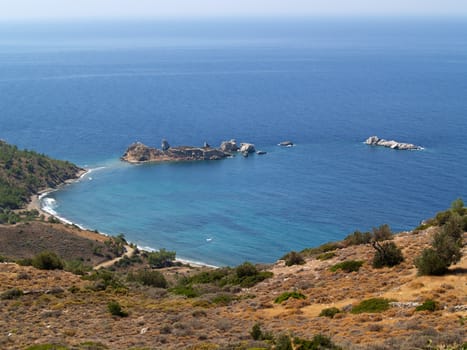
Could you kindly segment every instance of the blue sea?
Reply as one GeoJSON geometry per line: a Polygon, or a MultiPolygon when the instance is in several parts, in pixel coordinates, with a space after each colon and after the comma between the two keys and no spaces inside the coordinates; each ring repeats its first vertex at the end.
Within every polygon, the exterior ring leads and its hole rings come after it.
{"type": "Polygon", "coordinates": [[[81,180],[41,199],[44,207],[71,222],[109,234],[122,234],[140,247],[175,250],[179,258],[219,266],[236,264],[246,261],[271,263],[287,252],[341,239],[355,230],[368,230],[387,222],[395,232],[413,229],[419,222],[448,207],[458,196],[467,200],[467,22],[462,19],[437,18],[373,19],[230,19],[218,20],[20,23],[0,23],[0,137],[15,145],[74,162],[91,170],[81,180]],[[212,145],[234,138],[239,142],[252,142],[267,155],[231,158],[222,161],[129,165],[118,159],[134,140],[158,147],[163,137],[173,145],[201,145],[206,141],[212,145]],[[402,151],[366,146],[362,141],[373,135],[424,146],[424,151],[402,151]],[[292,140],[296,147],[280,148],[278,142],[292,140]]]}

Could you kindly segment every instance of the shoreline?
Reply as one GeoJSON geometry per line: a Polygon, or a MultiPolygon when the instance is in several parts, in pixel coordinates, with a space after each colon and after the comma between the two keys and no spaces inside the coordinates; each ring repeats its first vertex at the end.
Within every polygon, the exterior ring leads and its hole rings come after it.
{"type": "MultiPolygon", "coordinates": [[[[82,180],[82,178],[93,171],[93,169],[82,169],[77,174],[76,178],[67,180],[55,188],[48,188],[41,190],[36,194],[32,195],[28,204],[25,210],[37,210],[39,214],[44,216],[45,220],[47,220],[51,217],[53,217],[60,221],[61,224],[68,225],[74,225],[80,228],[82,234],[78,234],[79,236],[94,240],[102,241],[113,235],[101,232],[96,232],[90,229],[72,222],[72,221],[57,215],[44,209],[41,204],[42,199],[51,193],[59,190],[66,186],[82,180]]],[[[175,261],[195,267],[219,268],[219,266],[181,258],[176,258],[175,261]]],[[[139,251],[148,252],[156,251],[159,250],[149,247],[142,247],[135,244],[133,242],[127,241],[128,245],[135,245],[139,251]]]]}

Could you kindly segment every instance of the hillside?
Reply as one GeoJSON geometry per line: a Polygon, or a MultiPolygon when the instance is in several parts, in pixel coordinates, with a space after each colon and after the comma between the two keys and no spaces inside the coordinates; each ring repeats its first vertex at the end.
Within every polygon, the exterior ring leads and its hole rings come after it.
{"type": "MultiPolygon", "coordinates": [[[[371,266],[374,250],[369,243],[331,249],[325,259],[316,255],[306,256],[304,264],[288,266],[283,261],[256,268],[273,276],[251,286],[238,285],[239,268],[214,270],[200,267],[177,266],[155,270],[149,267],[142,251],[113,268],[82,277],[60,270],[46,271],[10,263],[1,264],[0,273],[0,303],[2,310],[0,345],[1,349],[25,349],[34,344],[58,344],[66,349],[290,349],[280,346],[281,335],[310,339],[319,334],[336,345],[322,348],[338,349],[464,349],[467,338],[465,323],[467,319],[467,261],[464,246],[464,257],[443,276],[418,276],[413,260],[431,241],[438,227],[432,226],[426,229],[395,235],[394,242],[402,249],[405,260],[399,266],[376,269],[371,266]],[[371,298],[384,298],[391,302],[387,310],[371,313],[352,313],[359,302],[371,298]],[[364,262],[356,272],[330,271],[331,266],[352,259],[364,262]],[[134,276],[147,276],[155,271],[161,272],[169,285],[159,285],[160,279],[151,280],[154,284],[144,282],[134,276]],[[274,302],[283,292],[296,292],[304,296],[297,299],[291,298],[281,303],[274,302]],[[436,305],[435,311],[416,311],[416,306],[432,299],[436,305]],[[109,311],[109,302],[117,302],[127,316],[112,315],[109,311]],[[333,307],[340,309],[333,318],[320,316],[321,310],[333,307]],[[254,325],[262,335],[256,340],[252,337],[254,325]],[[13,288],[19,289],[22,293],[11,296],[13,288]]],[[[247,277],[257,276],[256,272],[247,277]]]]}
{"type": "Polygon", "coordinates": [[[0,140],[0,209],[16,209],[24,207],[31,196],[41,190],[48,188],[54,188],[68,180],[77,178],[82,169],[71,163],[66,161],[56,160],[42,154],[27,150],[20,150],[15,146],[7,144],[5,141],[0,140]]]}

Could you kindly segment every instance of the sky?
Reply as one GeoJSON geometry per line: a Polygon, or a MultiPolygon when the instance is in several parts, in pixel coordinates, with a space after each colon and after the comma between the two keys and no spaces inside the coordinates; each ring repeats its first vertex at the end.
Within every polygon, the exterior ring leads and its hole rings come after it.
{"type": "Polygon", "coordinates": [[[0,0],[0,20],[8,20],[75,19],[116,18],[150,18],[223,17],[249,16],[253,17],[284,16],[370,16],[374,15],[383,16],[447,16],[454,15],[467,16],[467,0],[0,0]]]}

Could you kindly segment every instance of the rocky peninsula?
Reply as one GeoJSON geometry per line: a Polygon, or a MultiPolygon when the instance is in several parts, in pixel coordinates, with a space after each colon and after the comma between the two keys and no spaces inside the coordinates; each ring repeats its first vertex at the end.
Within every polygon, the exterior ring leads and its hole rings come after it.
{"type": "Polygon", "coordinates": [[[365,142],[365,144],[373,146],[379,146],[400,150],[423,150],[423,147],[419,146],[409,143],[403,143],[392,140],[388,140],[382,139],[377,136],[370,136],[365,142]]]}
{"type": "Polygon", "coordinates": [[[255,152],[255,145],[248,143],[241,143],[239,147],[235,140],[226,141],[222,142],[219,148],[211,147],[206,141],[203,147],[189,146],[181,146],[171,147],[166,139],[162,140],[160,149],[148,146],[140,142],[136,142],[130,145],[121,158],[121,160],[131,163],[156,162],[183,161],[217,160],[232,156],[234,152],[251,153],[255,152]]]}

